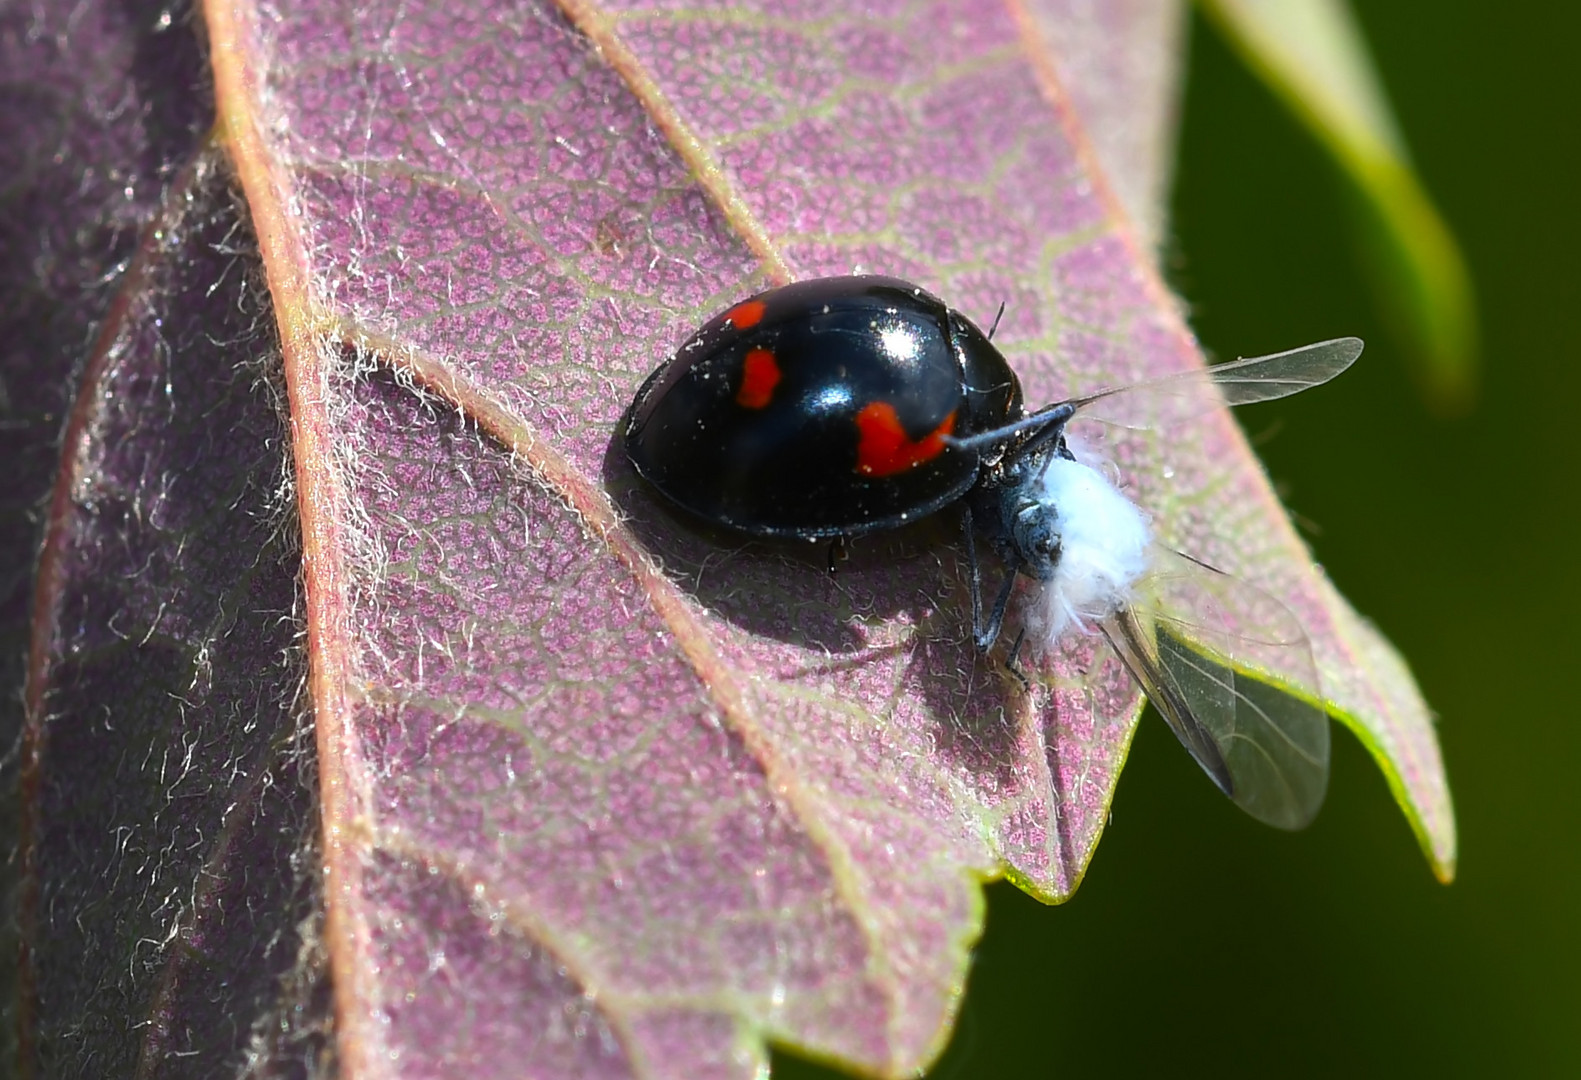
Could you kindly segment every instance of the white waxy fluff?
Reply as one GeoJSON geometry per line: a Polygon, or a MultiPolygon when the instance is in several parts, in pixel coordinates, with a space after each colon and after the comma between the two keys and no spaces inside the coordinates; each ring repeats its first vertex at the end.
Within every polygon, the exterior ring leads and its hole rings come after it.
{"type": "Polygon", "coordinates": [[[1024,613],[1028,644],[1034,651],[1049,652],[1070,629],[1091,632],[1094,623],[1115,613],[1126,602],[1136,581],[1148,570],[1151,534],[1148,518],[1101,471],[1069,459],[1054,458],[1043,475],[1039,498],[1054,516],[1062,552],[1053,579],[1044,583],[1027,601],[1024,613]]]}

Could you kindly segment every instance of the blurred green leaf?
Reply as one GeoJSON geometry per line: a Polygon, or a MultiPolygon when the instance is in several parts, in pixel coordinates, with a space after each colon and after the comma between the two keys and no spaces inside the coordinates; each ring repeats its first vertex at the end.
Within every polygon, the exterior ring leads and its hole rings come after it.
{"type": "Polygon", "coordinates": [[[1253,69],[1332,152],[1360,189],[1364,248],[1375,273],[1386,318],[1395,324],[1415,362],[1415,375],[1430,404],[1442,412],[1463,412],[1475,397],[1477,336],[1474,296],[1466,266],[1453,237],[1416,174],[1361,35],[1345,0],[1201,0],[1201,7],[1253,69]]]}

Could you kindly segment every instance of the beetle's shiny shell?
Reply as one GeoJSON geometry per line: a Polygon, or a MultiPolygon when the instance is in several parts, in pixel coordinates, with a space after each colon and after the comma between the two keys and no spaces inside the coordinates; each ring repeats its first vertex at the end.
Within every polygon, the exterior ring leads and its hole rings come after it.
{"type": "Polygon", "coordinates": [[[979,453],[946,446],[944,435],[962,437],[996,427],[1021,414],[1021,388],[1008,364],[977,327],[930,294],[897,278],[865,276],[819,279],[774,289],[740,302],[702,327],[639,389],[624,426],[625,449],[639,474],[676,505],[710,522],[754,536],[811,539],[847,536],[904,525],[956,501],[979,480],[979,453]]]}

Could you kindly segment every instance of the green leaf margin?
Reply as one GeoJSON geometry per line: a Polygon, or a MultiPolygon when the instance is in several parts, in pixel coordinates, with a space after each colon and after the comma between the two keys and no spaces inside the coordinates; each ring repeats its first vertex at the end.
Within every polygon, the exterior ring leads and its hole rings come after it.
{"type": "Polygon", "coordinates": [[[1355,184],[1360,195],[1361,243],[1376,282],[1384,315],[1406,345],[1418,385],[1430,407],[1444,415],[1464,414],[1475,401],[1478,379],[1478,336],[1475,296],[1467,265],[1451,232],[1416,173],[1356,20],[1345,0],[1198,0],[1198,6],[1258,77],[1311,130],[1355,184]]]}

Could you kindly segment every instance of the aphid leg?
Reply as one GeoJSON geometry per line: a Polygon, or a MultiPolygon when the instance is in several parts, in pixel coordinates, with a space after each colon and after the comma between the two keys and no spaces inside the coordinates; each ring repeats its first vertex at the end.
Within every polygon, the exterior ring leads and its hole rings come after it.
{"type": "Polygon", "coordinates": [[[832,576],[837,573],[839,563],[845,560],[848,556],[845,545],[845,537],[837,536],[831,542],[827,551],[827,572],[832,576]]]}
{"type": "MultiPolygon", "coordinates": [[[[1015,565],[1009,568],[1005,580],[996,597],[989,623],[985,626],[982,619],[981,570],[976,553],[972,513],[969,506],[962,505],[962,519],[965,545],[971,578],[972,618],[974,644],[985,654],[998,638],[1018,569],[1015,565]]],[[[1030,683],[1016,662],[1025,634],[1024,627],[1015,640],[1006,663],[1007,668],[1022,684],[1024,689],[1031,690],[1030,683]]]]}
{"type": "Polygon", "coordinates": [[[1028,454],[1034,452],[1050,441],[1059,439],[1063,436],[1065,427],[1075,413],[1075,406],[1070,403],[1063,403],[1054,407],[1044,414],[1046,418],[1046,425],[1038,429],[1017,451],[1022,454],[1028,454]]]}
{"type": "Polygon", "coordinates": [[[1007,657],[1005,664],[1006,668],[1022,685],[1024,691],[1030,692],[1032,688],[1030,681],[1017,662],[1018,658],[1026,633],[1024,626],[1018,633],[1007,657]]]}
{"type": "Polygon", "coordinates": [[[1007,571],[1004,581],[998,593],[986,626],[979,631],[974,627],[975,641],[979,649],[985,652],[990,649],[999,636],[1008,604],[1016,578],[1017,568],[1011,567],[1007,571]]]}
{"type": "Polygon", "coordinates": [[[1001,321],[1007,305],[1002,301],[1000,304],[992,325],[987,333],[987,339],[991,342],[1001,321]]]}
{"type": "Polygon", "coordinates": [[[964,542],[970,576],[970,585],[974,641],[978,638],[982,613],[980,565],[976,554],[974,534],[974,518],[970,507],[964,499],[961,504],[962,510],[961,516],[964,542]]]}
{"type": "Polygon", "coordinates": [[[1063,402],[1045,408],[1011,423],[963,438],[947,435],[941,437],[945,445],[959,449],[973,449],[997,444],[1026,431],[1034,432],[1016,450],[1016,454],[1023,454],[1061,436],[1066,425],[1075,414],[1078,406],[1072,402],[1063,402]]]}

